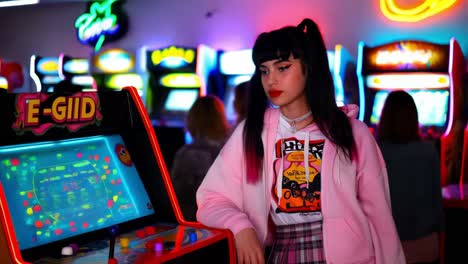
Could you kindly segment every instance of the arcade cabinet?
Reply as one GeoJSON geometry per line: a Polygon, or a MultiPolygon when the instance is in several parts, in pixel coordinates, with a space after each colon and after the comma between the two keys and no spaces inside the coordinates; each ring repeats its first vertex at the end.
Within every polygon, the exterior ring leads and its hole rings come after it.
{"type": "Polygon", "coordinates": [[[59,55],[59,63],[58,67],[59,73],[61,80],[55,87],[54,92],[69,90],[70,87],[76,87],[70,90],[81,91],[92,91],[96,90],[94,78],[89,74],[89,63],[88,59],[84,58],[77,58],[73,57],[63,54],[59,55]]]}
{"type": "Polygon", "coordinates": [[[372,47],[365,45],[362,41],[359,45],[357,69],[360,92],[366,95],[361,108],[365,110],[359,117],[373,129],[377,126],[385,99],[392,90],[405,90],[411,95],[416,103],[421,130],[425,139],[433,141],[436,145],[440,144],[441,162],[441,180],[442,186],[459,182],[462,138],[465,121],[462,114],[463,95],[462,83],[464,67],[463,55],[460,47],[456,40],[452,38],[448,44],[438,44],[422,41],[404,40],[372,47]]]}
{"type": "Polygon", "coordinates": [[[185,120],[186,114],[198,97],[206,95],[208,90],[208,78],[211,72],[215,69],[216,61],[216,51],[204,45],[200,45],[194,48],[175,46],[157,49],[149,49],[145,47],[142,50],[146,64],[146,69],[149,75],[149,79],[148,88],[151,92],[151,105],[148,110],[156,133],[160,139],[161,145],[161,149],[169,169],[171,169],[174,156],[177,150],[187,142],[188,135],[185,131],[185,120]]]}
{"type": "Polygon", "coordinates": [[[468,181],[468,124],[465,128],[464,133],[464,139],[462,157],[461,166],[460,185],[467,184],[466,181],[468,181]]]}
{"type": "Polygon", "coordinates": [[[223,87],[222,91],[222,95],[218,95],[224,102],[227,120],[233,125],[235,122],[237,117],[233,106],[235,87],[241,83],[250,80],[255,71],[255,66],[252,60],[252,49],[247,49],[245,50],[226,51],[219,54],[219,70],[221,81],[223,87]]]}
{"type": "Polygon", "coordinates": [[[196,48],[192,48],[173,46],[152,50],[146,49],[146,65],[149,76],[149,87],[152,92],[152,108],[150,112],[151,118],[156,125],[161,126],[175,126],[183,127],[186,111],[188,111],[196,99],[207,94],[208,78],[211,71],[214,70],[216,62],[216,52],[212,49],[204,45],[200,45],[196,48]]]}
{"type": "Polygon", "coordinates": [[[34,82],[36,87],[36,92],[53,92],[56,85],[62,80],[59,75],[59,57],[44,57],[36,55],[32,55],[30,59],[30,75],[34,82]]]}
{"type": "Polygon", "coordinates": [[[335,87],[335,92],[336,102],[338,106],[341,106],[349,104],[353,104],[361,106],[361,99],[365,97],[359,93],[358,83],[356,73],[356,63],[351,55],[348,50],[343,47],[343,46],[339,44],[334,46],[334,50],[328,50],[327,52],[330,70],[332,75],[335,87]]]}
{"type": "Polygon", "coordinates": [[[118,48],[104,49],[98,53],[93,55],[90,62],[92,75],[96,82],[97,88],[100,91],[119,91],[123,87],[128,86],[132,86],[136,88],[145,105],[148,109],[147,92],[147,74],[137,71],[137,65],[136,56],[132,53],[126,50],[118,48]]]}
{"type": "Polygon", "coordinates": [[[0,109],[4,114],[0,124],[3,135],[0,140],[0,263],[201,263],[206,262],[235,263],[235,252],[232,233],[227,230],[212,229],[183,219],[159,146],[158,141],[138,92],[135,88],[129,87],[117,92],[38,93],[4,94],[0,95],[0,109]]]}
{"type": "Polygon", "coordinates": [[[450,184],[443,187],[442,192],[444,200],[445,226],[446,227],[445,234],[445,263],[457,263],[462,259],[466,259],[466,251],[465,247],[468,235],[468,228],[466,224],[468,221],[468,186],[467,182],[468,176],[468,124],[464,131],[464,137],[463,150],[461,162],[461,169],[460,182],[455,184],[450,184]]]}

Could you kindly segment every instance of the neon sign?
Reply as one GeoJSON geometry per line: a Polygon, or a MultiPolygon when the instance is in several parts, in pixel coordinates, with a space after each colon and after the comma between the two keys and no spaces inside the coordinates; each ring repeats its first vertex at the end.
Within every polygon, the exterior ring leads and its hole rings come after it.
{"type": "Polygon", "coordinates": [[[115,0],[106,0],[104,1],[96,1],[89,5],[89,13],[81,14],[75,21],[75,27],[77,31],[78,38],[81,43],[93,46],[95,52],[99,51],[105,41],[109,41],[114,40],[122,36],[126,31],[126,17],[121,10],[120,5],[121,1],[115,0]]]}
{"type": "Polygon", "coordinates": [[[73,132],[84,126],[92,124],[98,123],[102,120],[102,116],[100,112],[100,105],[97,93],[77,93],[71,96],[65,96],[49,95],[42,93],[27,93],[18,95],[16,104],[17,114],[17,118],[12,127],[17,134],[22,134],[26,131],[31,131],[37,135],[42,135],[47,132],[50,128],[58,126],[66,127],[73,132]]]}
{"type": "Polygon", "coordinates": [[[435,15],[449,8],[454,5],[457,0],[426,0],[421,4],[417,6],[410,8],[402,8],[397,5],[395,0],[380,0],[380,8],[382,12],[385,16],[391,20],[395,21],[406,22],[417,22],[419,21],[435,15]]]}
{"type": "Polygon", "coordinates": [[[154,66],[161,64],[163,66],[169,68],[177,68],[189,64],[193,63],[195,59],[195,49],[189,49],[179,48],[172,46],[161,50],[154,50],[151,54],[151,60],[154,66]]]}

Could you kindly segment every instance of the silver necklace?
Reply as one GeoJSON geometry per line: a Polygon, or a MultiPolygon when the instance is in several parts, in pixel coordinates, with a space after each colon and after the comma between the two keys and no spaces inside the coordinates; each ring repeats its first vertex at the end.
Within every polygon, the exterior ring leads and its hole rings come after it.
{"type": "Polygon", "coordinates": [[[311,111],[308,111],[307,113],[302,116],[298,117],[299,118],[290,119],[286,117],[280,112],[280,115],[291,125],[291,129],[294,134],[296,131],[296,124],[301,121],[306,119],[307,118],[312,115],[311,111]]]}

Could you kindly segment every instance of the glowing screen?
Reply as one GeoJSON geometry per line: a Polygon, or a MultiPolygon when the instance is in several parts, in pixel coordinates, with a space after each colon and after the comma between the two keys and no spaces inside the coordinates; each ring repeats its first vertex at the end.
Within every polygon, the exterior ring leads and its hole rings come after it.
{"type": "Polygon", "coordinates": [[[19,245],[21,250],[31,248],[114,225],[152,214],[154,210],[134,165],[120,135],[98,136],[78,139],[17,145],[0,148],[0,180],[4,188],[19,245]]]}
{"type": "Polygon", "coordinates": [[[167,98],[165,102],[164,109],[167,111],[188,111],[198,97],[199,93],[199,89],[188,90],[184,89],[185,90],[179,89],[175,89],[170,91],[167,98]]]}
{"type": "MultiPolygon", "coordinates": [[[[424,126],[445,126],[447,118],[449,94],[448,91],[421,90],[415,91],[416,90],[411,91],[407,91],[412,96],[417,107],[419,123],[424,126]]],[[[370,122],[375,125],[379,122],[381,113],[386,99],[390,91],[378,91],[375,95],[370,122]]]]}

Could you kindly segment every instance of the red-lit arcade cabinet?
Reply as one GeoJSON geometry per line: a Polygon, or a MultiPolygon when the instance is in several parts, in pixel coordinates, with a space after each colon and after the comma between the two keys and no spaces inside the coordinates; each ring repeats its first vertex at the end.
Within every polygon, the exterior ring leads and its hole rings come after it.
{"type": "Polygon", "coordinates": [[[464,137],[463,150],[462,155],[461,168],[460,185],[466,184],[466,181],[468,181],[468,125],[467,125],[464,131],[464,137]]]}
{"type": "Polygon", "coordinates": [[[15,62],[9,62],[5,61],[0,58],[0,87],[1,91],[14,92],[14,90],[23,86],[24,84],[24,79],[22,67],[19,63],[15,62]]]}
{"type": "Polygon", "coordinates": [[[153,129],[137,90],[130,87],[116,92],[40,93],[0,94],[0,111],[4,113],[0,121],[0,127],[3,135],[0,140],[0,263],[204,263],[235,263],[235,250],[231,231],[207,228],[198,223],[186,222],[183,218],[153,129]]]}

